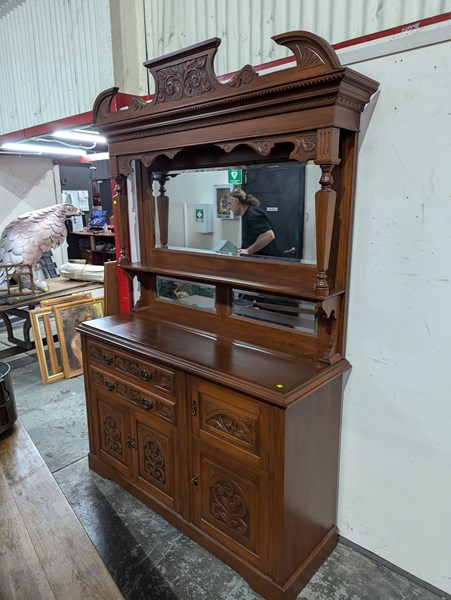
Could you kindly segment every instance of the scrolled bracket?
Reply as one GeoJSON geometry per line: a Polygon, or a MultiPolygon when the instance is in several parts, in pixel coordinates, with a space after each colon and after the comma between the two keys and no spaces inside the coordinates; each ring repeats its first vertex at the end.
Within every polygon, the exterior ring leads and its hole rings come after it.
{"type": "Polygon", "coordinates": [[[237,147],[241,145],[246,145],[252,148],[254,151],[263,156],[269,156],[274,146],[273,142],[269,140],[258,140],[254,141],[246,140],[239,140],[241,141],[215,144],[219,147],[225,152],[229,153],[237,147]]]}
{"type": "Polygon", "coordinates": [[[117,94],[119,90],[118,86],[106,90],[99,94],[96,99],[94,103],[93,110],[93,124],[95,124],[99,121],[111,114],[111,105],[114,98],[117,94]]]}
{"type": "Polygon", "coordinates": [[[307,70],[315,67],[323,70],[327,70],[341,67],[341,64],[336,53],[326,40],[312,33],[304,31],[293,31],[271,37],[275,42],[290,49],[296,59],[297,67],[302,70],[307,70]]]}
{"type": "Polygon", "coordinates": [[[250,84],[258,75],[255,69],[250,65],[245,65],[241,70],[237,72],[234,76],[226,85],[233,88],[238,88],[250,84]]]}
{"type": "Polygon", "coordinates": [[[324,349],[322,354],[318,360],[329,364],[333,364],[339,361],[342,357],[337,351],[337,324],[341,303],[341,298],[337,296],[326,299],[318,303],[319,335],[322,342],[321,345],[324,349]]]}

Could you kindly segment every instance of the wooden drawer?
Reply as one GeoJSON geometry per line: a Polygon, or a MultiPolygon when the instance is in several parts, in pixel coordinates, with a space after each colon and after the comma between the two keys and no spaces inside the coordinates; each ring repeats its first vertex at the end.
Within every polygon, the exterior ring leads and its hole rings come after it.
{"type": "Polygon", "coordinates": [[[192,431],[194,436],[204,443],[216,446],[222,452],[226,452],[241,461],[265,470],[269,470],[269,407],[262,403],[223,387],[217,386],[199,379],[190,378],[191,397],[192,431]]]}
{"type": "Polygon", "coordinates": [[[88,360],[102,365],[104,371],[110,371],[149,389],[154,389],[174,397],[176,393],[175,384],[175,374],[174,372],[160,366],[141,359],[125,352],[120,352],[109,346],[90,341],[88,341],[88,360]]]}
{"type": "Polygon", "coordinates": [[[89,368],[89,378],[92,383],[102,389],[103,392],[108,392],[139,407],[148,413],[158,417],[164,421],[174,424],[176,424],[176,410],[174,401],[161,397],[147,389],[143,389],[133,385],[115,376],[114,371],[104,373],[104,369],[100,370],[92,366],[89,368]]]}

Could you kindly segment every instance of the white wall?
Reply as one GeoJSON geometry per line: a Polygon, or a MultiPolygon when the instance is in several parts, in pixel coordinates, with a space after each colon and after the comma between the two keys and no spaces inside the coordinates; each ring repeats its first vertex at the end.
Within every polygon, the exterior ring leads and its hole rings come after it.
{"type": "MultiPolygon", "coordinates": [[[[59,167],[52,165],[52,159],[32,157],[22,157],[3,155],[0,159],[0,234],[12,220],[27,212],[53,205],[60,201],[61,196],[59,180],[59,167]]],[[[66,261],[67,252],[61,248],[53,251],[54,259],[58,266],[66,261]]]]}
{"type": "MultiPolygon", "coordinates": [[[[359,162],[353,248],[347,355],[353,367],[345,392],[343,421],[339,510],[339,527],[342,535],[444,591],[451,592],[451,358],[449,343],[451,336],[450,302],[451,298],[451,197],[449,180],[451,135],[451,41],[410,50],[431,38],[430,30],[409,35],[406,51],[390,55],[400,40],[388,40],[363,52],[356,48],[353,57],[390,54],[351,66],[380,82],[380,93],[369,109],[371,120],[362,140],[359,162]]],[[[451,26],[446,27],[439,36],[451,40],[451,26]]],[[[353,58],[344,54],[341,60],[353,58]]]]}

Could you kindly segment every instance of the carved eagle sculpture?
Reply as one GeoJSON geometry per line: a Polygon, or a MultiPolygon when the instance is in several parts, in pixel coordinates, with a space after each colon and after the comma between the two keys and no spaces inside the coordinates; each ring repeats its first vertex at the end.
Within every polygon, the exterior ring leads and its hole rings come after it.
{"type": "MultiPolygon", "coordinates": [[[[0,265],[29,265],[34,269],[44,252],[54,249],[63,243],[67,235],[65,220],[73,216],[82,214],[79,209],[70,204],[57,204],[44,208],[28,212],[11,221],[4,229],[0,239],[0,265]]],[[[0,289],[7,287],[6,276],[6,269],[0,269],[0,289]]],[[[48,287],[45,281],[35,280],[36,289],[46,291],[48,287]]],[[[8,277],[14,273],[14,269],[8,269],[8,277]]],[[[30,283],[26,283],[27,288],[30,283]]]]}

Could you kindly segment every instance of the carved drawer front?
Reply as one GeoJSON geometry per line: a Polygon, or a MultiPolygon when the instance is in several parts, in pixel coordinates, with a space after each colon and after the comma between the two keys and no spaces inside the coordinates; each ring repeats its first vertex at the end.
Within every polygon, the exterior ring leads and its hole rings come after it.
{"type": "Polygon", "coordinates": [[[268,407],[264,404],[230,390],[196,379],[192,379],[191,388],[191,410],[193,417],[193,434],[206,442],[214,444],[223,451],[229,451],[236,455],[241,457],[260,468],[267,469],[269,460],[268,435],[268,407]]]}
{"type": "Polygon", "coordinates": [[[90,341],[88,345],[88,360],[102,364],[104,368],[115,372],[120,376],[133,380],[136,383],[157,391],[165,393],[171,396],[175,396],[175,376],[174,372],[162,367],[143,360],[138,357],[132,355],[124,352],[119,352],[108,346],[90,341]]]}
{"type": "Polygon", "coordinates": [[[130,452],[131,444],[129,407],[116,402],[111,402],[106,398],[96,394],[98,413],[98,446],[97,453],[100,458],[112,466],[118,471],[124,474],[128,475],[130,470],[131,460],[130,452]]]}
{"type": "Polygon", "coordinates": [[[197,481],[192,479],[194,499],[194,523],[201,529],[250,562],[266,571],[268,548],[262,542],[267,534],[268,522],[268,490],[267,475],[256,473],[251,475],[232,462],[228,465],[222,464],[213,456],[200,452],[195,461],[197,481]]]}
{"type": "Polygon", "coordinates": [[[124,381],[116,377],[114,372],[109,372],[105,373],[91,367],[90,372],[90,376],[92,383],[106,391],[111,393],[120,398],[128,401],[139,407],[148,413],[172,424],[176,424],[176,413],[175,402],[159,396],[148,390],[139,388],[124,381]]]}
{"type": "Polygon", "coordinates": [[[159,427],[154,423],[136,420],[136,440],[138,456],[136,478],[142,487],[147,490],[155,497],[167,505],[177,509],[174,505],[174,498],[176,486],[175,477],[175,442],[172,428],[168,426],[159,427]]]}

